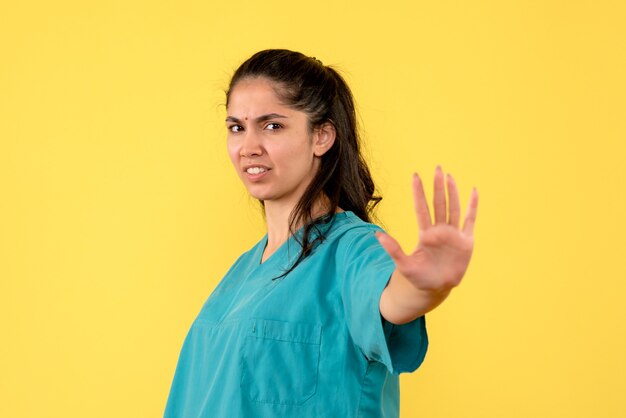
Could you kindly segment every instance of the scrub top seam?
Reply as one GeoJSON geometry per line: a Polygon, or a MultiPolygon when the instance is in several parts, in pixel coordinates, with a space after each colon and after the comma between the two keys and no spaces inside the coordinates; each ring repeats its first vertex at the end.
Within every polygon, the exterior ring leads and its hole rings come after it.
{"type": "Polygon", "coordinates": [[[371,361],[367,361],[367,366],[363,375],[361,379],[360,385],[361,389],[360,387],[359,399],[357,404],[356,417],[357,418],[361,417],[361,404],[363,397],[365,386],[365,378],[366,378],[371,365],[371,361]]]}

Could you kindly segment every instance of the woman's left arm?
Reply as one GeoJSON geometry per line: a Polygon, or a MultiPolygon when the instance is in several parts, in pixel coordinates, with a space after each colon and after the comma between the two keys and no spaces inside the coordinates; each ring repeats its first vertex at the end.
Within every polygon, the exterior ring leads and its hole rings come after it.
{"type": "Polygon", "coordinates": [[[434,197],[435,223],[432,222],[422,183],[420,177],[414,173],[413,187],[415,210],[419,227],[420,240],[415,250],[409,255],[405,254],[396,240],[389,235],[381,232],[376,233],[378,240],[395,262],[396,268],[381,296],[379,308],[382,316],[389,322],[399,325],[409,322],[429,312],[444,301],[452,289],[460,283],[469,265],[474,245],[473,231],[476,218],[478,202],[478,194],[476,188],[472,190],[470,201],[463,227],[459,228],[460,208],[457,186],[451,175],[447,174],[449,209],[447,209],[444,185],[444,176],[441,167],[436,166],[434,182],[434,197]],[[445,216],[449,210],[448,220],[445,216]]]}

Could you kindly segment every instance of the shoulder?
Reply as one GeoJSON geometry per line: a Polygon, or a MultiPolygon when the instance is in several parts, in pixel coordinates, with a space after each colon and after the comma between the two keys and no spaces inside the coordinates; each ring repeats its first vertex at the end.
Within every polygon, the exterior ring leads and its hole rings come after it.
{"type": "Polygon", "coordinates": [[[343,257],[354,258],[355,254],[360,254],[364,252],[377,251],[383,249],[375,235],[376,231],[385,231],[381,227],[375,224],[364,221],[351,212],[345,212],[344,219],[342,219],[340,225],[335,232],[337,254],[340,258],[343,257]]]}

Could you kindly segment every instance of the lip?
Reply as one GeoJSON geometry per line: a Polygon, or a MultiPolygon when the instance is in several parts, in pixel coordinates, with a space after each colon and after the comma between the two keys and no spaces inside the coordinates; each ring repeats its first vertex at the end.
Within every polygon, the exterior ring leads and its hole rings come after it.
{"type": "Polygon", "coordinates": [[[271,170],[270,169],[270,168],[264,165],[258,164],[248,164],[243,167],[243,171],[246,172],[247,172],[248,169],[253,167],[257,167],[265,169],[267,171],[271,170]]]}
{"type": "Polygon", "coordinates": [[[252,181],[257,181],[261,179],[267,175],[271,169],[267,167],[262,165],[255,164],[253,165],[249,165],[245,166],[243,172],[246,177],[247,178],[252,181]],[[252,167],[257,167],[265,169],[266,171],[256,174],[252,174],[247,172],[247,169],[252,167]]]}

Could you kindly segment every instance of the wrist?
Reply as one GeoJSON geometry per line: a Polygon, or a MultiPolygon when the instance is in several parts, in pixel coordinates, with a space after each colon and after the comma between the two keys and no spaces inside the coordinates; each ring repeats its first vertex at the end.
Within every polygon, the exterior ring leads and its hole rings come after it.
{"type": "Polygon", "coordinates": [[[379,306],[382,315],[387,321],[398,325],[409,322],[425,314],[433,309],[443,302],[449,294],[451,289],[421,289],[416,286],[396,269],[393,273],[386,287],[382,293],[379,306]]]}

